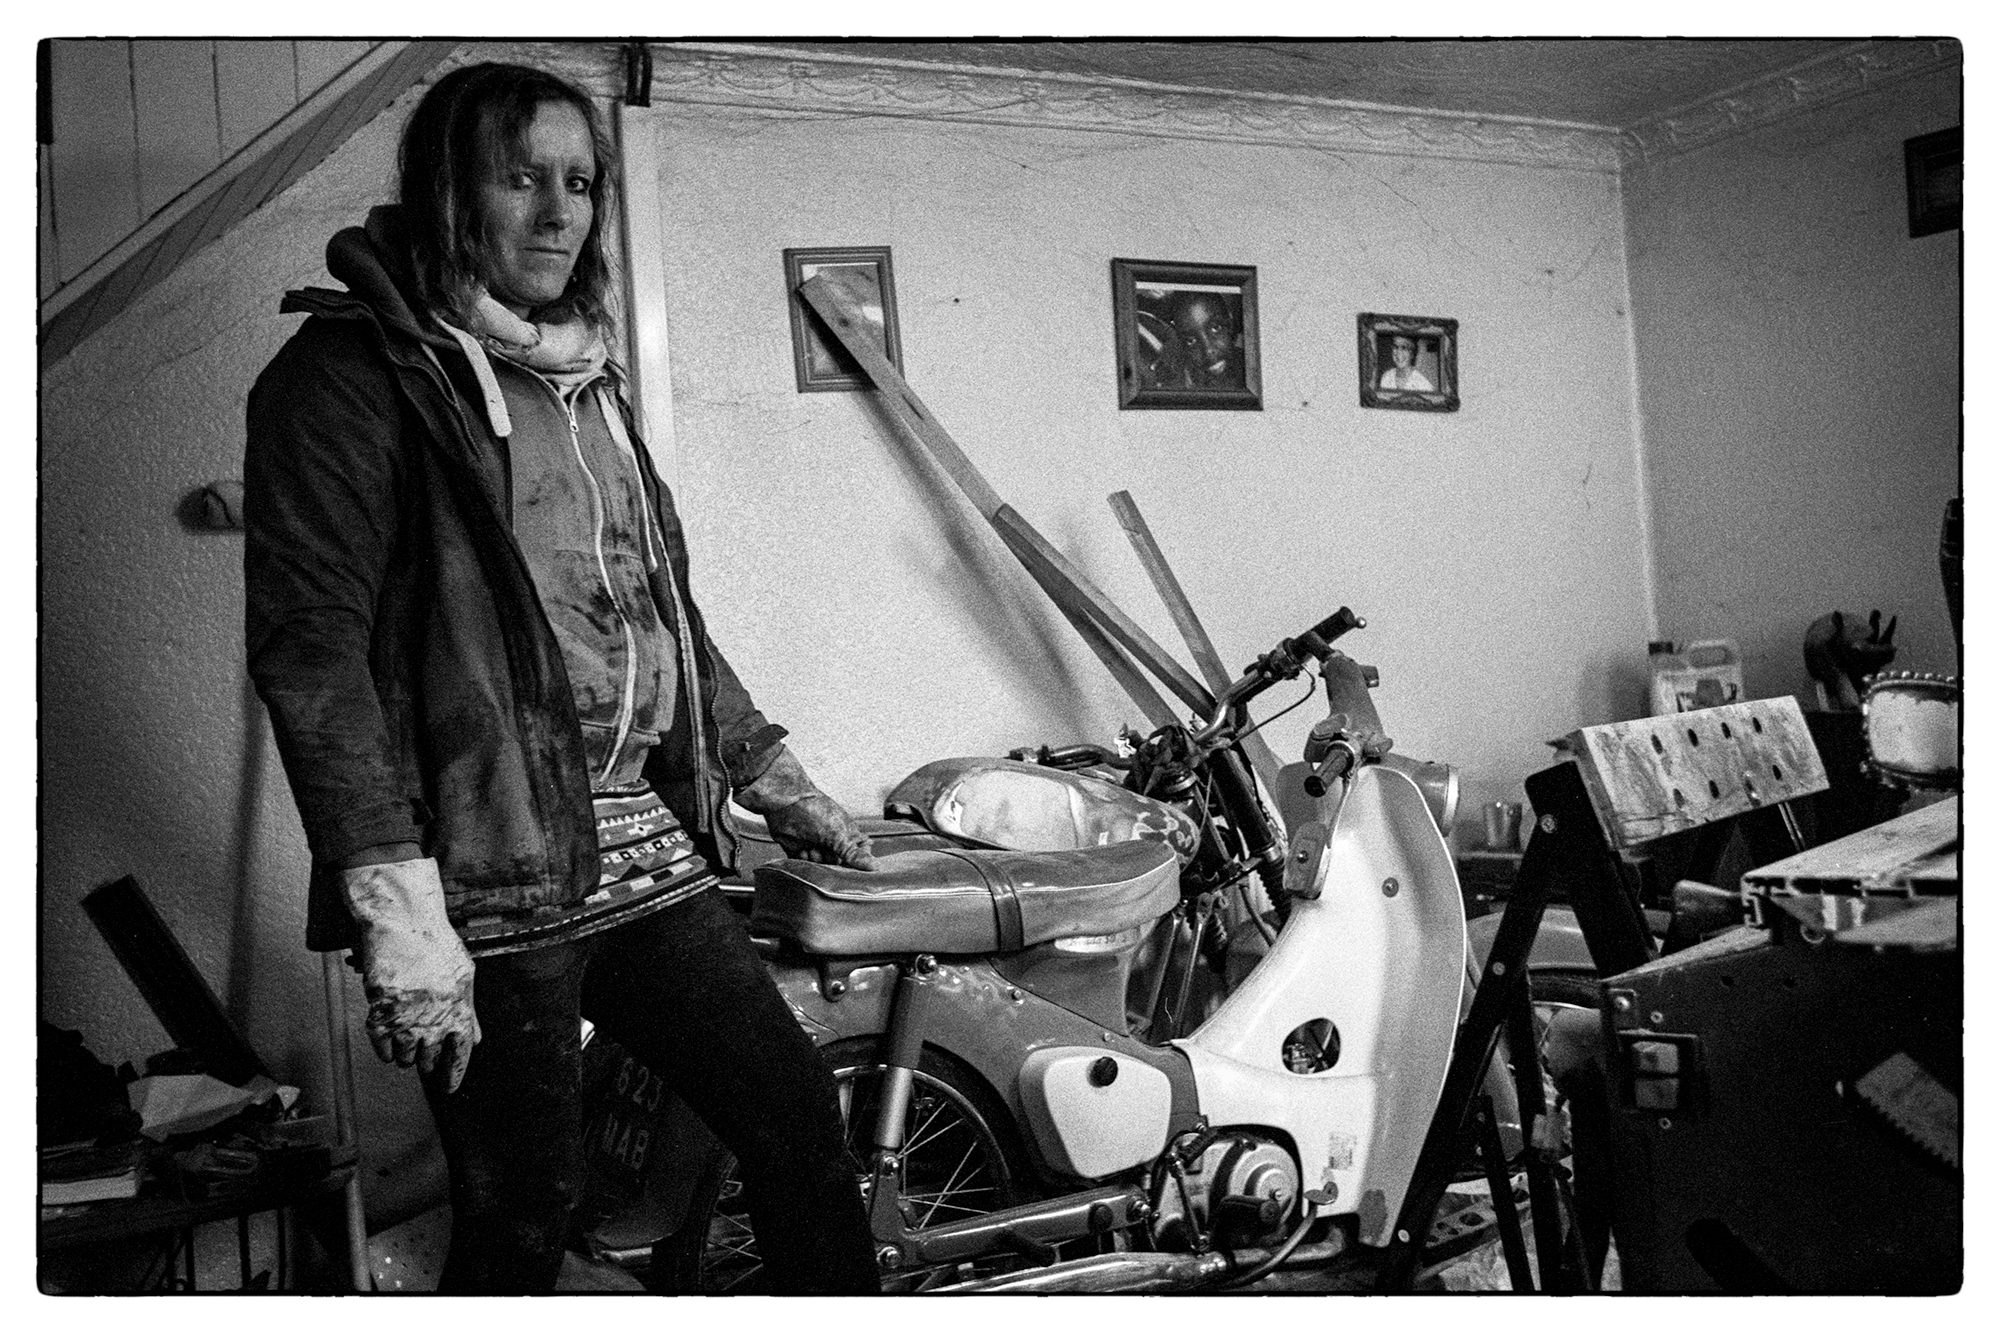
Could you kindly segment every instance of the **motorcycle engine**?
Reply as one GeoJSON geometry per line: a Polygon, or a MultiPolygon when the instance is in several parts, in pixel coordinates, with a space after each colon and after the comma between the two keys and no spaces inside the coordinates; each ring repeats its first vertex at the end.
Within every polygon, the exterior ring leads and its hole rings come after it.
{"type": "Polygon", "coordinates": [[[1301,1190],[1298,1170],[1290,1152],[1272,1139],[1246,1132],[1225,1132],[1211,1141],[1196,1160],[1178,1173],[1163,1173],[1153,1201],[1155,1242],[1163,1249],[1195,1248],[1196,1237],[1206,1237],[1206,1248],[1242,1248],[1277,1243],[1294,1222],[1301,1190]]]}

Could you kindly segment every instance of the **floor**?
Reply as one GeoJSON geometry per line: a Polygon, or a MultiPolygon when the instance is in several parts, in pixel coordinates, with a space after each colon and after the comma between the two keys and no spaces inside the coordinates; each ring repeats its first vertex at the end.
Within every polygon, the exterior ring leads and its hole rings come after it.
{"type": "MultiPolygon", "coordinates": [[[[413,1292],[434,1291],[449,1231],[449,1209],[442,1207],[370,1237],[370,1258],[378,1290],[413,1292]]],[[[1441,1292],[1508,1292],[1511,1287],[1502,1247],[1497,1239],[1480,1245],[1434,1275],[1426,1287],[1441,1292]]],[[[633,1275],[611,1264],[568,1253],[556,1286],[559,1293],[643,1293],[644,1288],[633,1275]]],[[[1353,1278],[1305,1270],[1275,1273],[1244,1290],[1250,1294],[1353,1294],[1365,1289],[1353,1278]]],[[[1617,1258],[1614,1252],[1607,1264],[1603,1290],[1619,1290],[1617,1258]]],[[[1531,1233],[1526,1237],[1531,1266],[1535,1250],[1531,1233]]]]}

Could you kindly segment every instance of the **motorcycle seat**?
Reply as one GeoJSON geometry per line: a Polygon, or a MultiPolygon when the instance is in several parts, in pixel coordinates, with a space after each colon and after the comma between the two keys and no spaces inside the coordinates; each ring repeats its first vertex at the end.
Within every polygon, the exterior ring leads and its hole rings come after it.
{"type": "Polygon", "coordinates": [[[789,859],[756,868],[752,931],[794,943],[811,953],[832,956],[891,953],[975,954],[1016,951],[1059,938],[1110,935],[1152,922],[1174,907],[1179,898],[1177,861],[1171,848],[1160,842],[1138,841],[1068,851],[1036,853],[965,849],[917,850],[878,857],[877,870],[864,871],[789,859]]]}

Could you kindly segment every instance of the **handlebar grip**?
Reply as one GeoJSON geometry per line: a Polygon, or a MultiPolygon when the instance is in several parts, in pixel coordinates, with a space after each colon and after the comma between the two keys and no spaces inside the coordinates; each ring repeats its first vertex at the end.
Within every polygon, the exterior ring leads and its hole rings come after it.
{"type": "Polygon", "coordinates": [[[1343,737],[1333,743],[1331,752],[1302,783],[1308,795],[1317,798],[1325,796],[1330,788],[1332,782],[1346,775],[1355,765],[1358,759],[1357,751],[1350,741],[1343,737]]]}
{"type": "Polygon", "coordinates": [[[1323,661],[1332,651],[1332,642],[1353,630],[1366,627],[1366,621],[1344,606],[1321,622],[1288,642],[1287,647],[1298,652],[1308,653],[1317,660],[1323,661]]]}

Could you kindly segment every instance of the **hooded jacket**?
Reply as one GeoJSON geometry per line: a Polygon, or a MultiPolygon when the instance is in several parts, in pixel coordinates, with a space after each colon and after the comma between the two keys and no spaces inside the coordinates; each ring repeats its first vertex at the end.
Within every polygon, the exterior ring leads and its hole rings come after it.
{"type": "MultiPolygon", "coordinates": [[[[576,905],[595,888],[600,870],[584,744],[563,658],[509,523],[511,478],[505,441],[490,428],[468,354],[405,299],[395,210],[379,209],[328,243],[327,268],[348,289],[287,292],[280,310],[312,315],[264,370],[250,392],[245,473],[246,640],[250,675],[267,708],[312,854],[306,943],[315,950],[352,947],[355,927],[339,889],[339,869],[359,851],[409,841],[437,860],[451,919],[576,905]]],[[[673,504],[642,445],[636,449],[668,559],[650,580],[661,623],[682,645],[676,710],[645,773],[713,867],[734,865],[726,799],[765,770],[786,733],[763,716],[711,640],[689,590],[686,544],[673,504]]]]}

